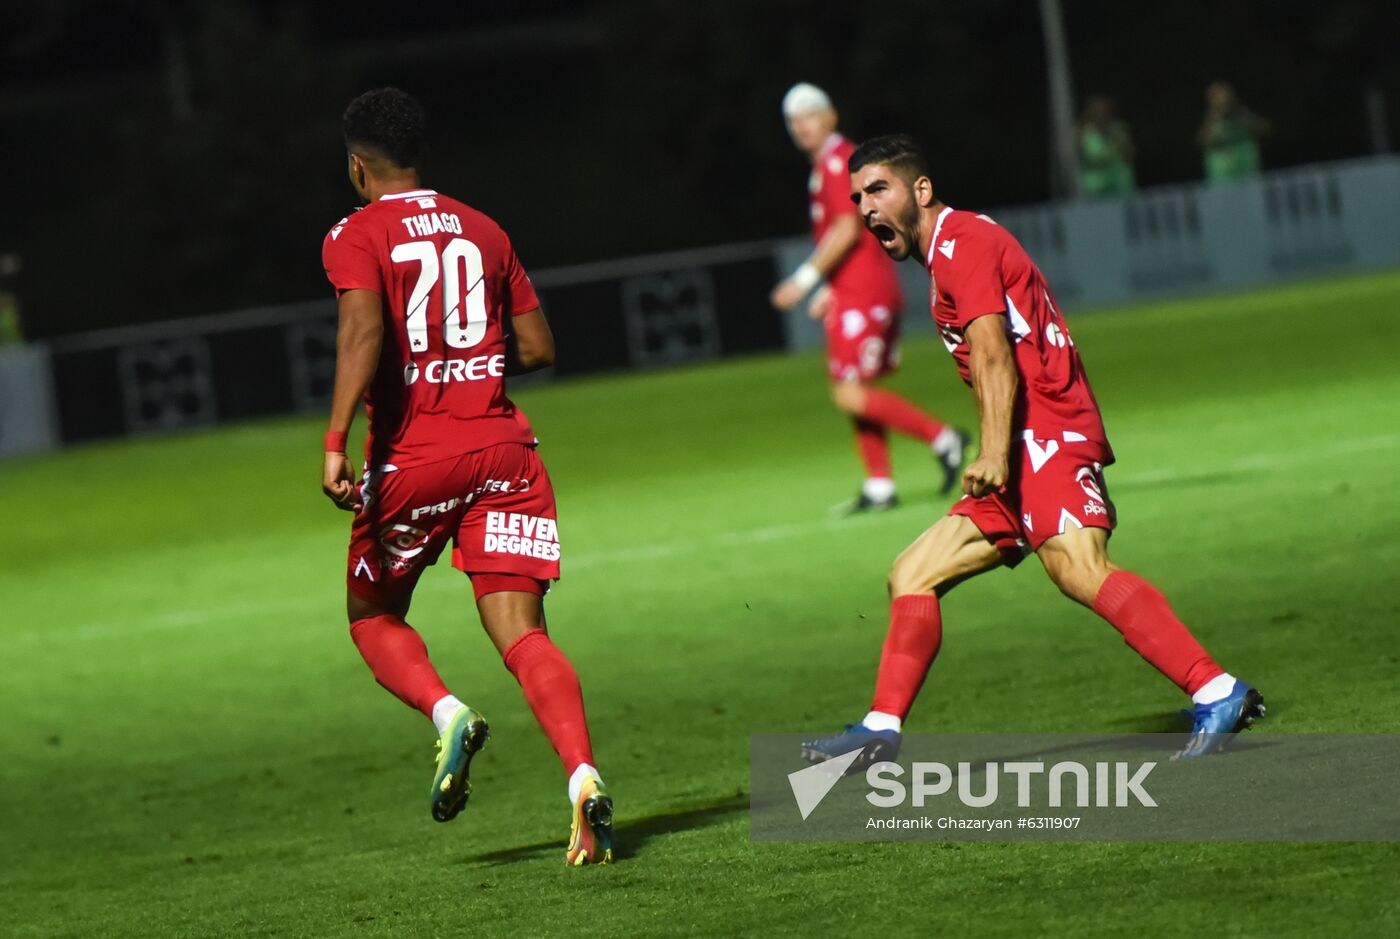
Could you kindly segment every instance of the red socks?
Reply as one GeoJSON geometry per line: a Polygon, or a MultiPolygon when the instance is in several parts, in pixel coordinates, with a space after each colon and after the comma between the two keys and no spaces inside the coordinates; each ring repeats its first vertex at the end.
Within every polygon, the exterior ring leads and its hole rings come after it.
{"type": "Polygon", "coordinates": [[[405,703],[431,717],[434,704],[449,693],[428,657],[427,648],[420,635],[399,616],[382,615],[355,621],[350,627],[351,637],[378,682],[405,703]]]}
{"type": "MultiPolygon", "coordinates": [[[[507,649],[503,657],[505,665],[519,681],[527,701],[544,732],[570,773],[581,763],[594,763],[579,682],[573,667],[543,630],[530,630],[507,649]]],[[[350,628],[352,638],[379,683],[405,703],[431,717],[434,704],[449,693],[429,659],[427,649],[420,635],[399,616],[385,615],[357,620],[350,628]]]]}
{"type": "Polygon", "coordinates": [[[869,710],[905,718],[922,685],[941,644],[941,617],[937,597],[929,595],[908,595],[895,598],[891,605],[891,624],[883,647],[873,702],[869,710]]]}
{"type": "Polygon", "coordinates": [[[1188,694],[1193,694],[1210,680],[1223,673],[1171,609],[1164,595],[1149,583],[1132,573],[1120,570],[1111,573],[1099,589],[1093,604],[1094,611],[1109,622],[1123,635],[1125,642],[1154,667],[1188,694]]]}
{"type": "Polygon", "coordinates": [[[887,479],[892,475],[890,455],[886,432],[882,424],[856,417],[854,423],[858,450],[868,478],[887,479]]]}
{"type": "Polygon", "coordinates": [[[866,388],[866,405],[861,417],[928,443],[932,442],[943,429],[944,425],[909,401],[893,392],[877,388],[866,388]]]}
{"type": "MultiPolygon", "coordinates": [[[[1093,609],[1122,633],[1127,644],[1189,695],[1223,673],[1172,611],[1165,597],[1152,585],[1132,573],[1117,570],[1106,579],[1094,600],[1093,609]]],[[[891,622],[882,653],[871,710],[905,719],[941,646],[941,620],[938,598],[928,595],[908,595],[895,598],[891,606],[891,622]]]]}
{"type": "Polygon", "coordinates": [[[581,763],[594,764],[580,685],[575,671],[568,660],[543,630],[536,629],[528,632],[509,647],[503,657],[504,663],[521,685],[525,698],[545,734],[570,773],[581,763]]]}

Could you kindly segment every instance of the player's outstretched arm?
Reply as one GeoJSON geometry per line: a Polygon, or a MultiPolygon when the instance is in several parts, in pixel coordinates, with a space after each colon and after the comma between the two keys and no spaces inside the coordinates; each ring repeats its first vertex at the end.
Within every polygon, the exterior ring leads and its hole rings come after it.
{"type": "Polygon", "coordinates": [[[860,218],[855,211],[842,213],[834,219],[808,260],[824,278],[830,276],[844,261],[861,236],[863,228],[860,218]]]}
{"type": "Polygon", "coordinates": [[[376,372],[383,338],[382,302],[378,294],[368,289],[352,289],[340,294],[335,380],[323,467],[323,492],[340,508],[356,512],[361,506],[352,466],[345,452],[345,441],[357,408],[376,372]]]}
{"type": "Polygon", "coordinates": [[[861,235],[863,226],[858,215],[853,212],[845,212],[835,218],[810,257],[798,268],[797,272],[780,282],[770,295],[770,301],[779,311],[786,311],[797,305],[823,277],[827,277],[841,265],[861,235]]]}
{"type": "Polygon", "coordinates": [[[969,345],[969,363],[971,383],[979,412],[981,436],[979,457],[964,470],[963,488],[965,494],[979,497],[1004,486],[1009,476],[1009,462],[1013,413],[1019,378],[1011,345],[1007,337],[1004,315],[982,315],[967,324],[964,335],[969,345]]]}
{"type": "Polygon", "coordinates": [[[532,372],[552,365],[555,359],[555,347],[552,332],[541,309],[537,307],[526,312],[512,317],[510,330],[507,337],[506,375],[517,375],[532,372]]]}

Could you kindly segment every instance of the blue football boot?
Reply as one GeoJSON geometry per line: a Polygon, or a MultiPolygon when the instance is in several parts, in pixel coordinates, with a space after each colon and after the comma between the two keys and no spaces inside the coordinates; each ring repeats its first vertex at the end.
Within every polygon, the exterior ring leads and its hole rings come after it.
{"type": "Polygon", "coordinates": [[[1192,708],[1193,729],[1186,745],[1173,759],[1186,759],[1204,756],[1219,752],[1240,732],[1250,727],[1255,720],[1264,717],[1266,710],[1262,693],[1237,679],[1231,691],[1225,698],[1210,704],[1196,705],[1192,708]]]}
{"type": "Polygon", "coordinates": [[[840,734],[808,741],[802,744],[802,757],[810,763],[816,764],[844,755],[858,749],[864,750],[846,770],[846,775],[859,773],[872,764],[897,759],[901,741],[901,733],[892,730],[876,731],[859,724],[846,725],[840,734]]]}

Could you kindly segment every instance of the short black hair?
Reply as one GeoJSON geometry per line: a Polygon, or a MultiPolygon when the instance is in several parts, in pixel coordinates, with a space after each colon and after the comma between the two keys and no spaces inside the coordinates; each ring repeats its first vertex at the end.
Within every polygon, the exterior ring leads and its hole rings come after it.
{"type": "Polygon", "coordinates": [[[932,177],[927,158],[918,143],[908,134],[893,134],[870,138],[859,145],[848,160],[848,171],[853,173],[869,164],[883,164],[888,165],[905,174],[911,181],[922,176],[932,177]]]}
{"type": "Polygon", "coordinates": [[[387,87],[365,92],[350,102],[343,115],[343,129],[347,150],[362,148],[381,156],[400,168],[423,170],[427,157],[425,110],[415,97],[397,88],[387,87]]]}

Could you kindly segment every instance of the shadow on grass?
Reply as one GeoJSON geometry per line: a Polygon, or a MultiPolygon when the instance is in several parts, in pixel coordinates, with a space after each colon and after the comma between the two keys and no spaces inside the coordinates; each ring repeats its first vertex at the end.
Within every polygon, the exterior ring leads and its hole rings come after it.
{"type": "MultiPolygon", "coordinates": [[[[1162,752],[1163,744],[1157,735],[1171,735],[1180,737],[1179,745],[1185,745],[1193,724],[1190,710],[1181,710],[1172,712],[1157,712],[1112,720],[1113,725],[1123,728],[1121,733],[1136,735],[1127,739],[1117,737],[1079,741],[1030,753],[1003,756],[996,761],[1002,763],[1014,760],[1025,760],[1055,753],[1072,754],[1076,752],[1100,750],[1107,743],[1118,749],[1162,752]]],[[[1245,751],[1269,748],[1277,743],[1266,736],[1250,736],[1242,734],[1227,747],[1231,751],[1245,751]]]]}
{"type": "MultiPolygon", "coordinates": [[[[1042,760],[1055,755],[1073,756],[1082,753],[1097,755],[1130,751],[1136,751],[1174,760],[1174,753],[1186,744],[1190,723],[1187,718],[1184,730],[1178,734],[1175,727],[1164,730],[1136,730],[1130,737],[1114,736],[1080,740],[1053,747],[1038,747],[1028,752],[1008,753],[992,756],[984,763],[975,764],[972,771],[974,775],[985,772],[987,767],[993,764],[1002,765],[1013,762],[1042,760]],[[1170,744],[1160,739],[1164,735],[1171,739],[1170,744]]],[[[1228,744],[1227,752],[1236,753],[1270,749],[1281,744],[1280,740],[1266,735],[1249,737],[1242,735],[1228,744]]]]}
{"type": "MultiPolygon", "coordinates": [[[[1113,719],[1110,723],[1116,728],[1120,728],[1122,733],[1147,734],[1178,733],[1184,735],[1192,730],[1192,718],[1189,708],[1177,711],[1167,712],[1157,712],[1113,719]]],[[[1267,715],[1276,718],[1284,709],[1269,703],[1267,715]]],[[[1264,725],[1268,726],[1266,717],[1264,725]]]]}
{"type": "Polygon", "coordinates": [[[1192,728],[1192,719],[1188,711],[1181,710],[1168,712],[1158,712],[1114,719],[1109,723],[1124,733],[1145,734],[1188,734],[1192,728]]]}
{"type": "MultiPolygon", "coordinates": [[[[1193,724],[1191,712],[1187,710],[1169,712],[1155,712],[1115,719],[1110,723],[1119,729],[1111,736],[1087,735],[1085,739],[1071,741],[1059,746],[1036,748],[1033,752],[1011,753],[988,757],[988,762],[1002,763],[1040,759],[1053,754],[1071,755],[1082,752],[1095,753],[1107,746],[1116,751],[1121,750],[1165,754],[1176,750],[1185,745],[1193,724]],[[1164,735],[1177,738],[1174,743],[1168,744],[1161,739],[1164,735]],[[1125,738],[1118,734],[1133,735],[1125,738]]],[[[1268,735],[1242,734],[1228,744],[1228,751],[1243,752],[1270,748],[1278,744],[1278,740],[1270,740],[1268,735]]],[[[983,767],[979,766],[974,772],[981,772],[983,767]]]]}
{"type": "MultiPolygon", "coordinates": [[[[737,793],[695,806],[647,815],[639,818],[619,817],[614,833],[614,861],[628,860],[649,840],[655,837],[716,824],[731,816],[747,811],[749,807],[749,794],[742,792],[737,793]]],[[[558,838],[548,841],[498,850],[466,858],[466,863],[506,864],[527,860],[545,854],[563,852],[564,846],[558,838]]]]}

